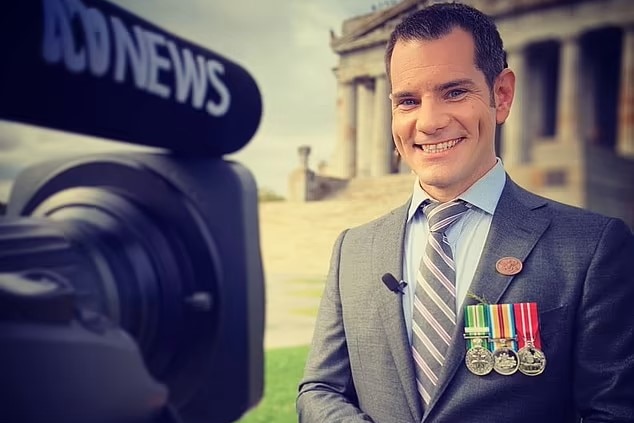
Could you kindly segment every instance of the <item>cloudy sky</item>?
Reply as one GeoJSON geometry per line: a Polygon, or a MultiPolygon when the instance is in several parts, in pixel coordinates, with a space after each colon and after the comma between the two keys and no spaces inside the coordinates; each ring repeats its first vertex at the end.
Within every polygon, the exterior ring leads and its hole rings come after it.
{"type": "MultiPolygon", "coordinates": [[[[264,114],[258,132],[249,145],[231,158],[245,164],[255,175],[260,186],[270,188],[286,196],[287,175],[298,165],[297,147],[304,144],[312,145],[311,166],[315,167],[322,160],[328,160],[334,149],[336,82],[331,70],[337,64],[337,56],[329,49],[330,29],[340,34],[342,21],[347,18],[371,12],[373,6],[388,3],[380,0],[273,0],[262,1],[242,0],[219,1],[213,0],[117,0],[113,2],[173,33],[212,50],[242,65],[255,77],[263,96],[264,114]]],[[[59,154],[77,153],[121,149],[121,145],[50,131],[35,129],[0,121],[0,200],[6,198],[8,185],[6,181],[23,165],[59,154]]]]}

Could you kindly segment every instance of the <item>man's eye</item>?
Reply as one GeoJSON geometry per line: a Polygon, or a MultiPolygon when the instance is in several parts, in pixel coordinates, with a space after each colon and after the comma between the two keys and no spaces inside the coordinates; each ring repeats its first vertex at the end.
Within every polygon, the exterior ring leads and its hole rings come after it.
{"type": "Polygon", "coordinates": [[[402,106],[407,107],[415,106],[417,104],[415,100],[411,99],[403,99],[398,102],[398,106],[402,106]]]}
{"type": "Polygon", "coordinates": [[[466,94],[467,92],[467,90],[463,89],[456,89],[449,91],[447,94],[447,98],[450,99],[456,99],[460,98],[466,94]]]}

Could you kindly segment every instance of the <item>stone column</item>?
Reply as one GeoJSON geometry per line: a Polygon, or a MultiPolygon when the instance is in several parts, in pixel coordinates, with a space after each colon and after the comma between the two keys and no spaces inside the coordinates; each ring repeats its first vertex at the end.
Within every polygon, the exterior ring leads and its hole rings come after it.
{"type": "Polygon", "coordinates": [[[389,90],[385,74],[375,78],[374,111],[373,122],[371,175],[378,176],[389,174],[391,170],[391,158],[393,147],[391,125],[391,103],[389,99],[389,90]]]}
{"type": "Polygon", "coordinates": [[[357,138],[357,127],[356,123],[357,111],[356,90],[354,81],[340,82],[338,87],[339,91],[338,112],[338,151],[340,155],[337,176],[343,178],[353,178],[356,174],[356,156],[357,148],[356,144],[357,138]]]}
{"type": "Polygon", "coordinates": [[[514,98],[509,116],[501,128],[503,132],[502,137],[503,142],[502,151],[502,159],[504,164],[507,168],[522,164],[526,161],[526,144],[524,126],[527,121],[525,101],[524,98],[526,94],[527,79],[526,70],[527,70],[525,52],[521,47],[508,52],[507,57],[508,66],[514,73],[516,77],[514,98]]]}
{"type": "Polygon", "coordinates": [[[618,128],[617,151],[621,156],[634,159],[634,26],[629,26],[623,30],[620,88],[620,93],[618,117],[618,128]]]}
{"type": "Polygon", "coordinates": [[[370,176],[371,161],[372,157],[372,144],[373,116],[372,116],[374,105],[374,84],[373,79],[366,78],[357,81],[357,168],[356,177],[365,177],[370,176]]]}
{"type": "Polygon", "coordinates": [[[310,146],[305,145],[298,147],[299,165],[290,175],[289,180],[289,201],[299,201],[301,202],[308,201],[315,199],[315,193],[313,188],[314,172],[310,171],[308,164],[311,150],[310,146]]]}
{"type": "Polygon", "coordinates": [[[311,147],[307,145],[303,145],[299,147],[298,146],[299,164],[299,168],[304,170],[308,170],[309,168],[309,158],[311,151],[311,147]]]}
{"type": "Polygon", "coordinates": [[[562,40],[560,52],[560,63],[558,87],[557,122],[556,133],[558,142],[569,143],[575,143],[580,142],[580,103],[579,103],[581,71],[580,64],[580,46],[577,37],[572,36],[562,40]]]}

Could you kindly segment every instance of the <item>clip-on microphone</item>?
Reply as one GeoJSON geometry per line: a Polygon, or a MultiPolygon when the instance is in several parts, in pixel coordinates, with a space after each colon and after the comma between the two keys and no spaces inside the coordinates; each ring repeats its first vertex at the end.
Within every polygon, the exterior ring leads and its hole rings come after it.
{"type": "Polygon", "coordinates": [[[386,287],[392,291],[392,292],[397,293],[404,294],[404,289],[407,285],[407,283],[403,281],[399,281],[390,273],[385,273],[381,278],[386,287]]]}

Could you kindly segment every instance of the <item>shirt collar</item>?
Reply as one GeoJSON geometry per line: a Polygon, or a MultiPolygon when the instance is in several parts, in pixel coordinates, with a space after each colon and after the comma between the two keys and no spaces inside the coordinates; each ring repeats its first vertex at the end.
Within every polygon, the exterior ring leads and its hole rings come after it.
{"type": "MultiPolygon", "coordinates": [[[[506,175],[501,160],[497,157],[495,166],[491,169],[468,189],[457,197],[490,214],[493,215],[506,181],[506,175]]],[[[422,203],[426,200],[432,198],[420,186],[418,178],[416,178],[414,183],[412,200],[408,212],[408,222],[411,220],[422,203]]]]}

